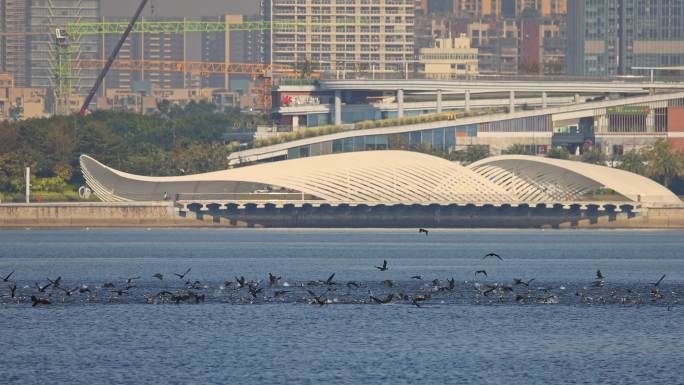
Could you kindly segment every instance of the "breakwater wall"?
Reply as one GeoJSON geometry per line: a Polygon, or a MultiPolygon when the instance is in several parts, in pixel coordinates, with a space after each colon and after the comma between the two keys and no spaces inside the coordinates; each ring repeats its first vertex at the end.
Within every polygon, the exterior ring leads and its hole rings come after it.
{"type": "Polygon", "coordinates": [[[133,203],[80,203],[0,204],[0,228],[71,228],[94,227],[207,227],[336,228],[363,228],[367,227],[394,228],[428,227],[437,228],[663,228],[684,229],[684,206],[642,208],[639,212],[609,211],[533,207],[453,206],[384,206],[368,207],[364,206],[314,207],[261,207],[231,208],[209,211],[182,211],[171,202],[137,202],[133,203]]]}
{"type": "Polygon", "coordinates": [[[75,227],[161,227],[178,225],[186,220],[178,216],[172,203],[167,202],[103,203],[52,203],[30,204],[0,204],[0,227],[6,228],[75,227]]]}

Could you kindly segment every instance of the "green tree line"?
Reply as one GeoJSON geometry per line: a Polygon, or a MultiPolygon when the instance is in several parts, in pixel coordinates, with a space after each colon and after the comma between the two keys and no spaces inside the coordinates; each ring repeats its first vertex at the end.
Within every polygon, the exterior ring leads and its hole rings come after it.
{"type": "Polygon", "coordinates": [[[160,113],[152,115],[143,115],[127,112],[99,111],[85,117],[76,115],[0,123],[0,198],[4,201],[17,200],[23,192],[25,167],[31,167],[33,191],[38,196],[58,195],[61,199],[74,197],[77,187],[83,184],[78,159],[81,154],[87,154],[109,166],[137,174],[164,176],[204,172],[225,168],[229,147],[224,144],[224,135],[233,132],[245,132],[266,121],[264,116],[242,114],[238,109],[220,113],[212,103],[189,103],[185,108],[160,102],[160,113]]]}

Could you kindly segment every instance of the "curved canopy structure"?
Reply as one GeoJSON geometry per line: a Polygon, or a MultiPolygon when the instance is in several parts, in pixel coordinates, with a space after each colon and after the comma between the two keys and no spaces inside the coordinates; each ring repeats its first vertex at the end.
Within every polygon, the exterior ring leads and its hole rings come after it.
{"type": "Polygon", "coordinates": [[[502,188],[489,182],[482,176],[455,163],[436,157],[415,152],[393,151],[373,151],[338,154],[261,164],[203,174],[172,177],[148,177],[129,174],[108,167],[85,155],[80,157],[81,167],[86,181],[100,199],[108,201],[159,200],[163,198],[174,199],[263,201],[278,200],[317,200],[334,203],[409,204],[442,203],[502,203],[518,200],[502,188]]]}
{"type": "Polygon", "coordinates": [[[682,204],[681,200],[668,189],[648,178],[626,171],[608,167],[573,161],[521,155],[508,155],[487,158],[471,164],[469,168],[486,178],[490,182],[504,189],[510,194],[518,195],[522,200],[543,202],[556,201],[560,202],[578,200],[585,194],[600,189],[612,190],[630,201],[648,203],[671,204],[682,204]]]}
{"type": "Polygon", "coordinates": [[[415,152],[397,151],[367,151],[336,154],[266,163],[202,174],[170,177],[154,177],[133,175],[110,168],[85,155],[80,158],[82,171],[87,183],[99,198],[105,201],[137,201],[169,199],[188,201],[205,201],[209,200],[234,202],[311,201],[333,204],[405,204],[506,204],[579,202],[585,200],[584,194],[603,188],[611,189],[620,194],[618,201],[625,201],[681,204],[680,200],[666,188],[646,178],[624,171],[584,163],[527,156],[505,156],[488,158],[465,167],[438,157],[415,152]]]}

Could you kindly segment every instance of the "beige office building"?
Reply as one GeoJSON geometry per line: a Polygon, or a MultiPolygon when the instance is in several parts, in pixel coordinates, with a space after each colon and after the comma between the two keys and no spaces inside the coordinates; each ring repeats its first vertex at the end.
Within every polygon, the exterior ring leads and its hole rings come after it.
{"type": "Polygon", "coordinates": [[[274,23],[273,29],[264,32],[263,44],[266,62],[282,65],[288,65],[300,69],[308,62],[313,70],[336,72],[402,72],[408,70],[412,71],[414,56],[414,28],[415,0],[262,0],[261,11],[263,19],[274,23]]]}
{"type": "Polygon", "coordinates": [[[421,72],[425,74],[426,78],[440,79],[444,79],[474,76],[478,75],[478,49],[471,48],[470,39],[466,34],[462,34],[456,38],[436,39],[434,47],[420,49],[419,59],[421,72]]]}

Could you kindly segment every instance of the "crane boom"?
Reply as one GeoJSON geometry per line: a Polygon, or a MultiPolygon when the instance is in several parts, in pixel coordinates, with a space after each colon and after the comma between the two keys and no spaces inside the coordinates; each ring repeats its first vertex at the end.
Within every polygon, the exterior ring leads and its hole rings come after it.
{"type": "MultiPolygon", "coordinates": [[[[236,63],[214,62],[190,61],[170,61],[118,59],[111,66],[110,70],[127,71],[166,72],[184,72],[206,74],[232,74],[251,75],[257,77],[268,76],[271,74],[276,74],[286,76],[296,76],[297,72],[289,66],[281,65],[272,65],[253,63],[236,63]]],[[[73,68],[84,69],[101,69],[107,63],[103,60],[95,59],[78,59],[73,62],[73,68]]]]}
{"type": "Polygon", "coordinates": [[[87,96],[80,111],[81,116],[85,115],[89,106],[102,83],[104,79],[125,41],[134,27],[148,1],[149,0],[142,0],[129,24],[105,64],[105,66],[100,73],[93,87],[87,96]]]}

